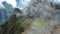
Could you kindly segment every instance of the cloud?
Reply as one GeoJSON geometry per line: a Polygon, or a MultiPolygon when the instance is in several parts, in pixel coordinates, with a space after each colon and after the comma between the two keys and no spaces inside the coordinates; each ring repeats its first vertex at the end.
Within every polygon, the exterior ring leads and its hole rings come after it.
{"type": "Polygon", "coordinates": [[[6,0],[0,0],[0,9],[1,7],[4,8],[3,4],[1,3],[5,1],[6,0]]]}
{"type": "Polygon", "coordinates": [[[6,1],[4,0],[0,0],[0,2],[6,1]]]}
{"type": "Polygon", "coordinates": [[[6,1],[7,3],[13,5],[11,6],[16,7],[16,3],[17,5],[16,0],[0,0],[0,6],[3,7],[4,7],[2,3],[2,2],[6,1]]]}
{"type": "Polygon", "coordinates": [[[16,4],[17,6],[16,0],[6,0],[7,3],[13,5],[11,6],[16,7],[16,4]]]}
{"type": "Polygon", "coordinates": [[[5,1],[6,2],[9,4],[11,4],[14,8],[17,7],[17,5],[18,3],[18,6],[21,10],[22,9],[26,8],[29,4],[29,2],[32,0],[18,0],[18,2],[15,0],[0,0],[0,6],[4,7],[2,3],[3,2],[5,1]]]}
{"type": "Polygon", "coordinates": [[[22,9],[26,8],[29,4],[31,0],[21,0],[17,2],[18,6],[22,9]]]}

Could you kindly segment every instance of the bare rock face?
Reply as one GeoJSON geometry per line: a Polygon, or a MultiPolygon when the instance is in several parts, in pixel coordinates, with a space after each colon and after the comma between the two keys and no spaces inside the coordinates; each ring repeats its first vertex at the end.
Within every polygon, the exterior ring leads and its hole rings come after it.
{"type": "Polygon", "coordinates": [[[48,2],[48,0],[31,0],[30,6],[27,8],[27,13],[30,15],[32,15],[36,17],[45,18],[43,19],[48,18],[50,18],[48,17],[52,18],[52,12],[53,14],[52,10],[53,11],[48,2]]]}
{"type": "MultiPolygon", "coordinates": [[[[14,31],[15,28],[16,27],[17,28],[16,26],[18,26],[17,23],[17,22],[19,19],[22,20],[23,16],[22,12],[18,9],[20,8],[15,8],[14,12],[12,13],[14,14],[10,16],[7,26],[7,31],[6,29],[5,34],[9,34],[12,33],[10,34],[14,34],[14,32],[13,33],[11,32],[14,31]]],[[[24,27],[21,27],[21,31],[22,33],[24,29],[22,28],[24,27]]],[[[20,26],[21,25],[19,25],[19,26],[20,26]]],[[[18,28],[18,29],[19,29],[20,28],[18,28]]],[[[20,34],[20,33],[19,32],[19,34],[20,34]]]]}
{"type": "MultiPolygon", "coordinates": [[[[45,19],[47,24],[50,26],[47,27],[46,25],[47,29],[42,29],[40,26],[40,28],[34,25],[31,25],[31,29],[27,34],[56,34],[54,33],[53,33],[53,26],[56,25],[57,25],[58,22],[53,20],[54,18],[55,20],[56,14],[56,10],[52,9],[49,5],[47,1],[48,0],[32,0],[30,6],[29,6],[27,11],[29,15],[36,16],[40,16],[40,18],[45,19]]],[[[57,31],[54,31],[55,32],[58,34],[60,33],[58,31],[59,29],[59,28],[55,30],[57,31]]],[[[44,23],[45,23],[45,22],[44,21],[44,23]]]]}

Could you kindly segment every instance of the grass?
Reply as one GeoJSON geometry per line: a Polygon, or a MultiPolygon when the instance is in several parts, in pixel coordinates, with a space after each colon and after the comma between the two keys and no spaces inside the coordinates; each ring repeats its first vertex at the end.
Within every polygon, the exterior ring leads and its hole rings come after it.
{"type": "Polygon", "coordinates": [[[43,21],[37,21],[33,23],[35,24],[34,25],[38,27],[45,28],[47,24],[48,23],[46,23],[43,21]]]}

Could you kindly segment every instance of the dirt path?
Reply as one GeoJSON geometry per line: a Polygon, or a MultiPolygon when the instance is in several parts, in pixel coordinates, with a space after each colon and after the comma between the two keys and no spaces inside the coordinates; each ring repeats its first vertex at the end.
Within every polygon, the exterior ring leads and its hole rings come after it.
{"type": "Polygon", "coordinates": [[[35,20],[32,22],[30,30],[26,31],[26,34],[52,34],[53,27],[56,23],[57,25],[57,22],[52,20],[45,21],[43,20],[44,23],[40,22],[42,23],[39,23],[37,22],[41,20],[39,19],[37,20],[35,20]],[[39,25],[36,25],[37,24],[39,25]],[[41,26],[41,24],[42,24],[42,25],[41,26]]]}

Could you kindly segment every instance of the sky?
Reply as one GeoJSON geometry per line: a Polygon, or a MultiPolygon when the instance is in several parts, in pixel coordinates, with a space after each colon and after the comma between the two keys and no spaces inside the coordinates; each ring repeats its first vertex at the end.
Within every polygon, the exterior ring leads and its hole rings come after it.
{"type": "Polygon", "coordinates": [[[3,7],[4,7],[2,3],[2,2],[6,1],[7,3],[12,5],[13,7],[17,7],[17,4],[19,4],[19,7],[22,9],[27,6],[28,6],[28,5],[30,1],[31,0],[18,0],[19,2],[19,3],[15,1],[17,0],[0,0],[0,6],[3,7]]]}
{"type": "MultiPolygon", "coordinates": [[[[13,6],[13,8],[17,7],[17,3],[20,10],[24,10],[24,8],[26,8],[29,4],[30,0],[16,0],[18,1],[14,0],[0,0],[0,12],[3,14],[0,14],[1,17],[0,18],[2,17],[4,18],[2,19],[0,19],[0,25],[3,23],[1,23],[2,21],[1,20],[5,20],[5,18],[4,17],[8,17],[7,20],[9,17],[10,14],[8,10],[8,12],[6,11],[2,12],[4,11],[1,11],[1,8],[4,8],[2,10],[4,10],[6,8],[10,7],[11,5],[11,9],[13,6]],[[7,3],[2,3],[5,2],[7,3]],[[6,7],[7,5],[8,7],[6,7]],[[6,15],[5,14],[6,12],[6,15]],[[4,16],[4,15],[5,15],[5,16],[4,16]]],[[[10,8],[8,9],[9,11],[10,9],[10,8]]]]}
{"type": "Polygon", "coordinates": [[[2,6],[3,6],[2,2],[6,1],[7,3],[12,5],[12,6],[16,7],[16,0],[0,0],[1,7],[2,6]]]}
{"type": "Polygon", "coordinates": [[[0,0],[0,6],[3,7],[4,7],[2,4],[2,2],[5,0],[0,0]]]}
{"type": "Polygon", "coordinates": [[[60,4],[60,0],[49,0],[52,2],[60,4]]]}

